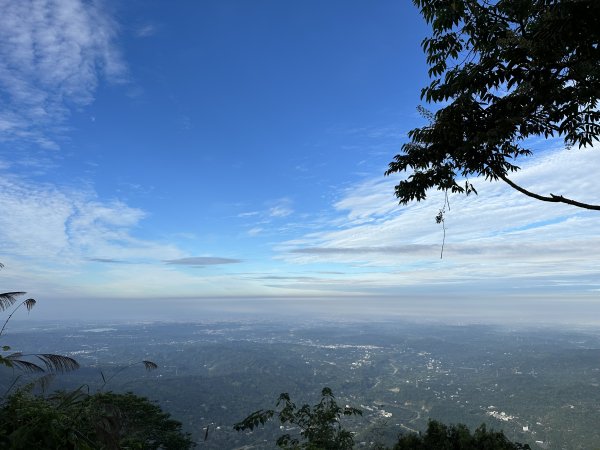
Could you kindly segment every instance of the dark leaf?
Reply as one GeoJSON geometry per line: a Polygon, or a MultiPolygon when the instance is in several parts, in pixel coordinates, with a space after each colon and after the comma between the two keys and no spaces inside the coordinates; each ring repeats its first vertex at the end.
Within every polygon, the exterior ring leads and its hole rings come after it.
{"type": "Polygon", "coordinates": [[[600,99],[600,53],[597,48],[600,37],[600,0],[556,1],[536,0],[520,2],[512,1],[414,0],[425,20],[431,25],[432,34],[421,42],[432,80],[421,92],[421,98],[430,103],[443,102],[433,116],[427,114],[429,125],[408,131],[409,142],[405,143],[389,165],[386,175],[405,172],[409,175],[396,185],[395,192],[400,204],[424,200],[431,188],[469,195],[477,192],[468,182],[462,187],[464,180],[471,176],[482,176],[491,181],[502,179],[512,187],[529,196],[546,202],[560,202],[587,209],[600,210],[600,205],[582,203],[562,196],[537,195],[506,180],[506,174],[519,169],[510,162],[515,158],[532,154],[530,149],[521,148],[518,144],[529,138],[539,136],[549,139],[557,135],[562,137],[567,147],[588,147],[600,139],[600,111],[596,110],[600,99]]]}
{"type": "Polygon", "coordinates": [[[8,292],[4,293],[0,293],[0,311],[4,311],[5,310],[11,306],[17,301],[17,297],[26,294],[26,292],[8,292]]]}
{"type": "Polygon", "coordinates": [[[147,360],[143,360],[142,363],[143,363],[146,370],[150,371],[158,368],[158,365],[155,363],[151,361],[147,360]]]}
{"type": "Polygon", "coordinates": [[[46,370],[53,372],[66,372],[78,369],[80,367],[78,363],[72,358],[60,355],[52,354],[36,354],[35,356],[41,360],[45,364],[46,370]]]}
{"type": "Polygon", "coordinates": [[[25,304],[27,311],[31,311],[31,309],[35,306],[36,302],[36,300],[32,298],[25,300],[24,304],[25,304]]]}

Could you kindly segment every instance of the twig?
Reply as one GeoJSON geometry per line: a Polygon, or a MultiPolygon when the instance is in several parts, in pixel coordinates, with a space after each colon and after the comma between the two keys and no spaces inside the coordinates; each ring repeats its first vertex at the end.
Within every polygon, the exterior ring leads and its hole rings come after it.
{"type": "Polygon", "coordinates": [[[450,206],[448,198],[448,192],[449,191],[445,190],[445,195],[443,207],[439,211],[436,217],[436,223],[440,224],[441,222],[443,229],[443,238],[441,250],[440,255],[440,259],[443,259],[443,255],[446,235],[445,220],[446,206],[450,212],[450,206]]]}

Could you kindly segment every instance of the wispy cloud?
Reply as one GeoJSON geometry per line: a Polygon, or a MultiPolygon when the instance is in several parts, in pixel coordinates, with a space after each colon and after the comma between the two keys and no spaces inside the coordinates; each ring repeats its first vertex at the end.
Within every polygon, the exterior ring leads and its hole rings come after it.
{"type": "Polygon", "coordinates": [[[294,202],[289,198],[285,197],[279,199],[267,201],[263,203],[263,208],[259,210],[244,211],[236,215],[237,218],[242,219],[246,222],[244,226],[248,228],[245,233],[249,237],[266,236],[275,233],[279,234],[290,225],[289,219],[295,212],[292,206],[294,202]]]}
{"type": "Polygon", "coordinates": [[[273,275],[265,275],[257,277],[257,279],[271,281],[281,281],[279,280],[288,281],[314,281],[319,279],[315,277],[305,276],[297,276],[289,275],[291,276],[273,275]]]}
{"type": "Polygon", "coordinates": [[[2,283],[6,290],[27,290],[31,295],[46,298],[89,298],[130,297],[141,298],[179,296],[189,297],[234,295],[239,296],[264,294],[268,289],[263,282],[229,272],[222,274],[193,273],[181,269],[185,267],[220,267],[233,266],[244,261],[240,259],[217,256],[187,256],[189,252],[162,239],[140,238],[135,235],[147,217],[145,212],[117,200],[104,201],[89,187],[67,189],[48,183],[41,183],[15,176],[3,175],[0,180],[0,250],[6,267],[2,274],[2,283]]]}
{"type": "Polygon", "coordinates": [[[366,137],[370,139],[392,139],[396,141],[400,139],[406,138],[406,132],[403,126],[394,123],[393,125],[361,127],[337,130],[339,132],[362,137],[366,137]]]}
{"type": "Polygon", "coordinates": [[[126,76],[126,69],[122,58],[114,43],[117,33],[117,25],[101,7],[101,3],[78,0],[0,0],[0,90],[5,98],[0,111],[0,141],[16,141],[33,143],[42,148],[57,148],[56,138],[63,133],[65,120],[71,108],[87,105],[94,99],[94,94],[101,74],[111,81],[123,81],[126,76]]]}
{"type": "Polygon", "coordinates": [[[108,258],[87,258],[88,261],[95,262],[111,264],[122,264],[127,262],[125,261],[108,258]]]}
{"type": "Polygon", "coordinates": [[[287,198],[283,198],[276,201],[274,205],[269,208],[268,215],[274,218],[282,218],[291,215],[294,211],[291,206],[291,200],[287,198]]]}
{"type": "Polygon", "coordinates": [[[158,30],[158,28],[156,25],[147,23],[139,26],[134,30],[134,35],[139,38],[145,38],[150,37],[156,34],[158,30]]]}
{"type": "Polygon", "coordinates": [[[0,207],[4,212],[0,217],[0,251],[5,257],[32,261],[31,271],[37,265],[48,267],[76,267],[88,261],[107,262],[124,262],[157,261],[166,257],[177,258],[182,256],[182,252],[174,246],[135,238],[131,232],[144,218],[146,213],[117,200],[103,201],[98,198],[94,191],[88,188],[74,189],[64,189],[51,184],[43,184],[4,174],[0,179],[0,207]]]}
{"type": "Polygon", "coordinates": [[[431,254],[432,248],[437,248],[437,246],[431,245],[404,245],[402,246],[361,247],[308,247],[292,249],[290,253],[321,255],[349,255],[390,254],[396,255],[401,254],[431,254]]]}
{"type": "Polygon", "coordinates": [[[247,231],[247,234],[250,236],[257,236],[263,232],[265,230],[261,227],[254,227],[247,231]]]}
{"type": "Polygon", "coordinates": [[[242,260],[230,258],[218,257],[188,257],[184,258],[181,258],[163,261],[167,264],[172,265],[178,265],[200,267],[214,265],[233,264],[242,262],[242,260]]]}
{"type": "MultiPolygon", "coordinates": [[[[515,287],[534,282],[547,286],[577,278],[579,287],[585,291],[600,275],[596,249],[600,247],[600,234],[598,230],[598,213],[558,204],[543,203],[529,198],[513,190],[502,182],[489,183],[482,179],[472,179],[480,195],[467,197],[456,195],[450,197],[451,208],[446,215],[446,238],[444,258],[440,261],[443,232],[441,226],[435,223],[434,217],[444,202],[442,193],[433,191],[425,202],[399,207],[393,195],[394,179],[378,179],[364,182],[347,190],[334,207],[339,214],[320,230],[279,245],[280,257],[286,262],[300,264],[345,264],[349,267],[363,267],[380,268],[378,275],[372,274],[381,286],[401,286],[446,283],[505,283],[511,279],[515,287]]],[[[535,192],[560,194],[588,202],[600,202],[596,178],[600,165],[597,148],[592,150],[571,151],[563,150],[549,151],[524,163],[523,170],[513,175],[515,181],[535,192]]],[[[356,280],[365,278],[357,275],[356,280]]]]}
{"type": "Polygon", "coordinates": [[[248,217],[252,217],[260,215],[260,212],[256,211],[251,211],[247,212],[243,212],[238,214],[237,217],[242,218],[248,217]]]}

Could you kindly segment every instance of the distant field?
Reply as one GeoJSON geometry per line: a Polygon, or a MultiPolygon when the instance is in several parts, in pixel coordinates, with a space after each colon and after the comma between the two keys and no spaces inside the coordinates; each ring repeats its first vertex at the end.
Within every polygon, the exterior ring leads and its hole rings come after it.
{"type": "MultiPolygon", "coordinates": [[[[428,417],[451,423],[462,422],[474,427],[482,423],[505,432],[513,440],[531,444],[532,448],[591,449],[600,439],[600,329],[509,329],[491,326],[456,326],[404,323],[268,323],[215,322],[210,323],[172,323],[116,325],[85,324],[74,327],[45,326],[33,331],[14,332],[5,338],[16,351],[63,353],[74,356],[84,366],[80,371],[56,378],[54,388],[73,388],[85,383],[93,390],[101,386],[100,368],[108,375],[127,362],[150,359],[161,366],[157,371],[145,372],[141,366],[134,366],[117,375],[106,388],[118,391],[131,390],[157,401],[199,439],[204,437],[203,429],[210,424],[209,438],[201,447],[218,449],[253,444],[260,448],[268,448],[279,431],[278,426],[272,425],[248,435],[234,432],[231,425],[254,410],[273,407],[279,393],[288,391],[296,403],[316,403],[321,387],[332,387],[339,401],[361,408],[364,416],[347,425],[358,432],[356,442],[390,444],[400,432],[425,429],[428,417]]],[[[11,382],[13,374],[5,369],[1,374],[4,386],[11,382]]]]}

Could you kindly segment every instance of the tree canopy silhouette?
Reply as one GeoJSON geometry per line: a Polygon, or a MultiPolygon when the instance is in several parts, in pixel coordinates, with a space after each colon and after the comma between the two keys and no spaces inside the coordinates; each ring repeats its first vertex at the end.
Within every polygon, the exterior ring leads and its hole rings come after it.
{"type": "Polygon", "coordinates": [[[318,404],[311,406],[306,404],[298,408],[287,393],[282,393],[277,402],[278,412],[274,410],[257,410],[238,423],[234,424],[234,429],[238,431],[252,430],[259,425],[263,425],[277,415],[282,425],[288,424],[298,428],[300,436],[294,437],[287,433],[279,437],[276,442],[277,446],[284,449],[295,450],[305,449],[310,450],[349,450],[353,448],[354,442],[353,434],[342,426],[340,419],[345,416],[362,415],[362,411],[356,408],[348,406],[343,407],[338,405],[331,389],[325,386],[321,393],[321,399],[318,404]]]}
{"type": "Polygon", "coordinates": [[[481,425],[472,434],[466,426],[461,424],[448,426],[434,420],[430,420],[426,432],[421,434],[407,434],[400,436],[398,441],[394,447],[394,450],[438,450],[442,449],[465,450],[530,450],[530,445],[510,442],[503,433],[487,429],[485,425],[481,425]]]}
{"type": "Polygon", "coordinates": [[[34,396],[25,391],[20,391],[8,398],[0,407],[0,447],[18,450],[23,449],[80,449],[84,450],[117,449],[166,449],[181,450],[193,448],[194,444],[189,434],[182,431],[182,424],[174,420],[157,405],[146,398],[129,393],[121,394],[100,392],[90,395],[80,389],[74,391],[58,392],[48,397],[34,396]]]}
{"type": "Polygon", "coordinates": [[[425,199],[427,191],[432,188],[457,193],[478,193],[468,180],[470,176],[483,176],[488,180],[502,180],[519,192],[541,201],[570,204],[585,209],[600,210],[600,206],[568,198],[558,193],[538,194],[516,184],[509,178],[509,174],[518,170],[516,158],[532,154],[527,139],[561,137],[567,147],[589,147],[600,138],[600,113],[598,106],[600,95],[600,0],[413,0],[432,29],[432,36],[422,41],[432,82],[421,91],[421,98],[429,103],[443,103],[435,113],[425,113],[431,123],[409,131],[409,140],[389,165],[386,175],[406,171],[410,175],[396,186],[395,192],[401,204],[425,199]]]}

